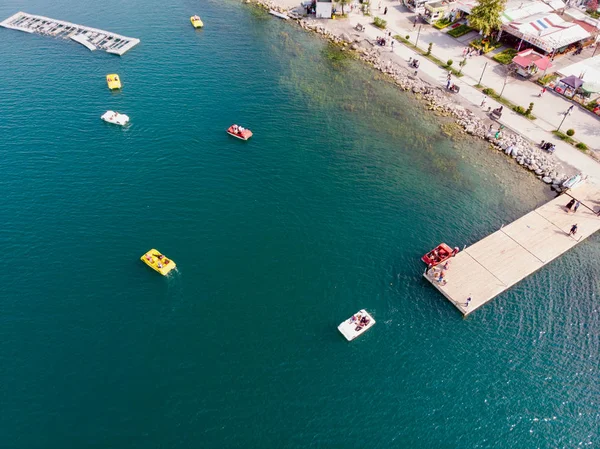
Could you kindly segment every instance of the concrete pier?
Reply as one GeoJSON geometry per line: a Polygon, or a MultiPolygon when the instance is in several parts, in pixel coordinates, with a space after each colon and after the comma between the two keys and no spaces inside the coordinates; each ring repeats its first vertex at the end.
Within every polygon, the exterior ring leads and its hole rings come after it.
{"type": "Polygon", "coordinates": [[[597,214],[600,210],[600,186],[593,184],[584,184],[552,200],[462,251],[450,260],[448,269],[444,273],[444,281],[438,282],[441,267],[436,267],[423,276],[466,316],[515,284],[544,266],[600,229],[600,218],[597,214]],[[571,212],[567,213],[566,205],[573,197],[581,203],[576,213],[571,212]],[[578,224],[578,230],[575,236],[568,235],[573,224],[578,224]],[[472,299],[467,306],[467,298],[472,299]]]}
{"type": "Polygon", "coordinates": [[[139,39],[131,38],[102,30],[83,26],[42,16],[34,15],[22,12],[19,12],[1,22],[0,26],[11,29],[32,33],[56,37],[61,37],[66,39],[70,39],[83,45],[92,51],[99,49],[113,54],[122,55],[139,43],[139,39]]]}

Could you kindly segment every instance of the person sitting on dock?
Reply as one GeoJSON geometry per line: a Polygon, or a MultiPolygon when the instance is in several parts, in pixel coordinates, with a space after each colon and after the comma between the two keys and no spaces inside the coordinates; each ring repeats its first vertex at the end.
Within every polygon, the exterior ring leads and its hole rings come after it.
{"type": "Polygon", "coordinates": [[[441,285],[445,285],[446,284],[446,280],[444,278],[445,275],[443,270],[442,270],[439,275],[439,276],[437,280],[441,285]]]}
{"type": "Polygon", "coordinates": [[[458,247],[454,247],[452,253],[453,258],[460,250],[460,248],[458,247]]]}

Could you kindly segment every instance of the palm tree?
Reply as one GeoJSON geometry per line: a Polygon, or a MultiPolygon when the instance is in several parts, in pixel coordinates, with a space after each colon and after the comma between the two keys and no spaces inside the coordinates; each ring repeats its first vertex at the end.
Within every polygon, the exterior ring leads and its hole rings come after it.
{"type": "Polygon", "coordinates": [[[337,4],[338,3],[341,5],[342,9],[342,15],[344,15],[344,5],[351,3],[351,0],[337,0],[337,4]]]}

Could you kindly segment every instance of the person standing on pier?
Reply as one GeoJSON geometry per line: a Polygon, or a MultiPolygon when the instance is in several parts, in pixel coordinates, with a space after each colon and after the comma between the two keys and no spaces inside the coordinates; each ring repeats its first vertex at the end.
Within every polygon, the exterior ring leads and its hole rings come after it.
{"type": "Polygon", "coordinates": [[[575,235],[577,232],[578,228],[577,224],[574,224],[571,228],[569,234],[570,235],[575,236],[575,235]]]}

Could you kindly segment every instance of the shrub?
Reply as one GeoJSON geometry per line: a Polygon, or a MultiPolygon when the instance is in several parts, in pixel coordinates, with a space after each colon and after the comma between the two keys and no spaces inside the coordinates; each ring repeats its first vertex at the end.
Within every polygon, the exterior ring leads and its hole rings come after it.
{"type": "Polygon", "coordinates": [[[499,53],[492,58],[494,60],[502,64],[506,65],[511,63],[515,55],[516,57],[517,51],[514,49],[510,48],[499,53]]]}
{"type": "Polygon", "coordinates": [[[374,17],[374,19],[373,24],[377,27],[381,29],[385,29],[387,25],[387,21],[378,17],[374,17]]]}
{"type": "Polygon", "coordinates": [[[520,106],[516,106],[512,109],[519,114],[524,115],[526,111],[524,107],[520,106]]]}
{"type": "Polygon", "coordinates": [[[552,81],[553,81],[558,78],[558,75],[554,74],[549,74],[543,77],[538,80],[538,83],[542,85],[546,85],[552,81]]]}
{"type": "Polygon", "coordinates": [[[587,145],[581,142],[580,142],[576,144],[576,148],[580,149],[580,150],[584,151],[588,150],[588,149],[587,145]]]}
{"type": "Polygon", "coordinates": [[[426,54],[428,56],[430,55],[432,50],[433,44],[431,41],[428,46],[428,48],[426,54]]]}
{"type": "Polygon", "coordinates": [[[445,18],[440,20],[439,20],[433,24],[433,27],[440,30],[445,28],[452,24],[452,22],[449,18],[445,18]]]}
{"type": "Polygon", "coordinates": [[[576,132],[572,129],[568,129],[566,132],[567,136],[572,137],[575,133],[576,132]]]}
{"type": "Polygon", "coordinates": [[[410,35],[406,35],[405,38],[406,40],[410,40],[410,35]]]}
{"type": "Polygon", "coordinates": [[[447,68],[448,67],[452,66],[453,62],[452,58],[451,60],[450,58],[447,62],[446,66],[447,64],[447,68]]]}
{"type": "Polygon", "coordinates": [[[457,38],[467,34],[473,30],[472,28],[466,25],[463,24],[449,31],[448,32],[447,34],[455,38],[457,38]]]}
{"type": "Polygon", "coordinates": [[[532,112],[534,105],[534,104],[532,101],[529,105],[529,106],[525,113],[526,116],[530,116],[532,112]]]}
{"type": "Polygon", "coordinates": [[[483,50],[484,53],[486,53],[502,46],[500,42],[488,39],[489,38],[480,38],[472,41],[469,45],[474,48],[483,50]]]}
{"type": "Polygon", "coordinates": [[[483,93],[489,96],[493,96],[497,93],[491,88],[484,88],[483,91],[483,93]]]}

